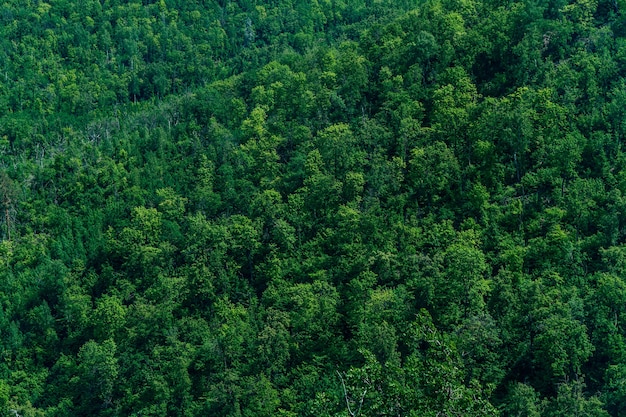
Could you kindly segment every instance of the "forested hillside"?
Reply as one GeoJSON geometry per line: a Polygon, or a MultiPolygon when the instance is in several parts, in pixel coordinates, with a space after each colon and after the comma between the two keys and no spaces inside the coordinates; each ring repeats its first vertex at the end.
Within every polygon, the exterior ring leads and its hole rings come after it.
{"type": "Polygon", "coordinates": [[[626,415],[626,4],[621,0],[205,0],[21,0],[5,0],[0,6],[0,416],[65,416],[406,416],[601,417],[626,415]]]}

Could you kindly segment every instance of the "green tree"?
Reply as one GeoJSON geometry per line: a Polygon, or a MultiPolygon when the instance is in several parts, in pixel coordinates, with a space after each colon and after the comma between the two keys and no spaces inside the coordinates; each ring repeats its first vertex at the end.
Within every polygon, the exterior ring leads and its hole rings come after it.
{"type": "Polygon", "coordinates": [[[109,338],[100,343],[89,341],[82,346],[78,353],[78,380],[77,382],[78,396],[80,400],[80,409],[87,413],[97,413],[99,409],[105,409],[113,407],[114,390],[117,384],[117,380],[120,370],[117,355],[117,346],[114,341],[109,338]]]}
{"type": "Polygon", "coordinates": [[[459,180],[460,170],[459,163],[451,149],[443,142],[438,141],[433,144],[422,147],[417,147],[412,150],[408,166],[408,184],[414,196],[421,204],[432,205],[448,199],[452,197],[452,193],[459,180]]]}

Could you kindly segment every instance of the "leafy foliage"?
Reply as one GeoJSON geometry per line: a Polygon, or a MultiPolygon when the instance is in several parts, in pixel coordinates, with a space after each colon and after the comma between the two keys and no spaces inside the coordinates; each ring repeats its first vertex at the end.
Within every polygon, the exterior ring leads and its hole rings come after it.
{"type": "Polygon", "coordinates": [[[273,416],[620,416],[626,412],[626,311],[625,197],[626,3],[597,0],[559,1],[438,0],[413,1],[140,1],[133,0],[21,2],[7,0],[0,10],[0,415],[45,416],[96,415],[273,416]]]}

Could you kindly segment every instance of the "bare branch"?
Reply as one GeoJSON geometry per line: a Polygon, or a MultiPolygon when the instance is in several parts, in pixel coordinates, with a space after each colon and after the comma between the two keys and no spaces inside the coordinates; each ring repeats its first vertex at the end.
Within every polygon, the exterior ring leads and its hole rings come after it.
{"type": "MultiPolygon", "coordinates": [[[[341,381],[344,394],[344,397],[349,415],[352,417],[357,417],[360,413],[363,406],[364,400],[368,390],[366,387],[360,397],[358,409],[354,413],[350,406],[350,399],[349,399],[344,379],[339,371],[337,369],[337,373],[341,381]]],[[[364,382],[368,385],[370,385],[368,378],[364,382]]]]}
{"type": "Polygon", "coordinates": [[[355,415],[351,410],[349,403],[349,400],[345,384],[344,380],[340,372],[338,370],[336,371],[341,381],[343,389],[345,401],[347,406],[348,412],[350,416],[355,417],[355,415]]]}

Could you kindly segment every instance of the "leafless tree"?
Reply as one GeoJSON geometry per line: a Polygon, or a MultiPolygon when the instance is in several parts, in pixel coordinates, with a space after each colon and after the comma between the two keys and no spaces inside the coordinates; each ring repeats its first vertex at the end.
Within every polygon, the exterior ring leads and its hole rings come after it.
{"type": "Polygon", "coordinates": [[[0,202],[5,223],[7,236],[8,240],[11,240],[11,229],[15,214],[15,202],[17,195],[16,189],[12,180],[5,171],[0,171],[0,202]]]}

